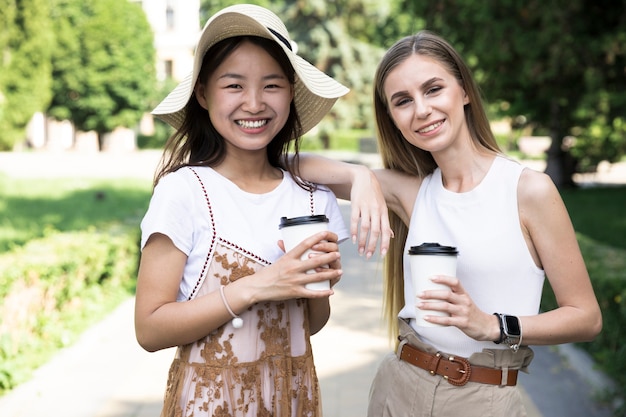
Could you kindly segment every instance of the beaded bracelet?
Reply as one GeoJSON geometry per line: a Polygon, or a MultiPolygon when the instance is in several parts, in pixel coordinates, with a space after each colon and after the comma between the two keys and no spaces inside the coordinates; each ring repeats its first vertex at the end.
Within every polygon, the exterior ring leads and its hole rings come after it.
{"type": "Polygon", "coordinates": [[[225,285],[221,285],[220,288],[220,293],[223,303],[230,314],[233,317],[232,322],[233,327],[237,329],[241,328],[243,325],[243,319],[236,315],[232,310],[227,301],[224,292],[225,285]]]}

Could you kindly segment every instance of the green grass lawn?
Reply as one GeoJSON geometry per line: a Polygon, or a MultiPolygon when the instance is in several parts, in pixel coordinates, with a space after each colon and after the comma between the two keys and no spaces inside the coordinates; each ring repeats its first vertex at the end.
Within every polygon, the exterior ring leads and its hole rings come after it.
{"type": "Polygon", "coordinates": [[[32,239],[44,236],[47,230],[57,230],[63,232],[84,230],[92,228],[102,229],[120,227],[136,228],[147,207],[151,192],[151,181],[134,179],[117,179],[113,180],[68,178],[40,179],[9,178],[0,174],[0,254],[16,246],[20,246],[32,239]]]}
{"type": "Polygon", "coordinates": [[[570,214],[574,226],[577,232],[604,244],[626,250],[626,186],[619,186],[615,187],[604,187],[563,190],[562,196],[570,214]]]}

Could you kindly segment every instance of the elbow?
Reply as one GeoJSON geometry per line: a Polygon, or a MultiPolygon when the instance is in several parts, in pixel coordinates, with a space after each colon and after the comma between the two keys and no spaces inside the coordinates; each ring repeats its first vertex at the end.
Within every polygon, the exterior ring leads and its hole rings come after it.
{"type": "Polygon", "coordinates": [[[590,327],[590,341],[594,340],[601,332],[603,327],[603,322],[602,315],[600,311],[597,312],[594,323],[590,327]]]}
{"type": "Polygon", "coordinates": [[[157,351],[161,349],[157,347],[147,343],[142,342],[138,340],[139,345],[146,351],[152,353],[157,351]]]}
{"type": "Polygon", "coordinates": [[[137,341],[141,348],[148,352],[155,352],[160,349],[158,349],[152,344],[149,341],[142,338],[137,335],[137,341]]]}
{"type": "Polygon", "coordinates": [[[583,337],[583,342],[590,342],[594,340],[601,332],[603,327],[603,321],[601,311],[598,309],[590,318],[590,322],[586,329],[586,331],[583,337]]]}
{"type": "Polygon", "coordinates": [[[158,345],[155,340],[145,333],[147,332],[142,332],[138,329],[136,329],[136,339],[141,348],[148,352],[156,352],[164,348],[158,345]]]}

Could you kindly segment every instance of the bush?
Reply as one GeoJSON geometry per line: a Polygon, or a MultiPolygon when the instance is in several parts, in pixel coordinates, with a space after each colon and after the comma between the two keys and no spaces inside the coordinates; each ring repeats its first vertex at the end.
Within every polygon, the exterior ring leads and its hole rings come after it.
{"type": "Polygon", "coordinates": [[[51,232],[43,238],[32,240],[22,247],[10,252],[0,255],[0,393],[12,388],[29,377],[33,370],[45,362],[57,349],[73,343],[83,330],[101,318],[134,292],[138,253],[137,235],[116,235],[86,230],[66,233],[51,232]]]}

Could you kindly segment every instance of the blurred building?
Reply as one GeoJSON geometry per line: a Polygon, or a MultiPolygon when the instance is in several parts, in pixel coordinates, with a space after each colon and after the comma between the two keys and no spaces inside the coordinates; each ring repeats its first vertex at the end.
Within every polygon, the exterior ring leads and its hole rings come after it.
{"type": "Polygon", "coordinates": [[[200,30],[200,0],[128,0],[141,5],[154,32],[157,63],[157,76],[160,81],[170,78],[179,81],[192,70],[194,49],[200,30]]]}

